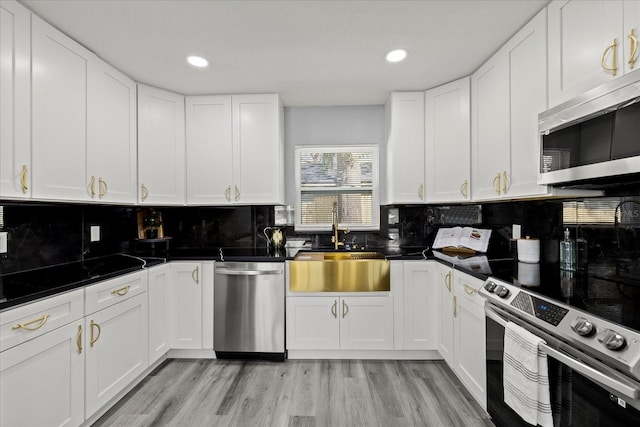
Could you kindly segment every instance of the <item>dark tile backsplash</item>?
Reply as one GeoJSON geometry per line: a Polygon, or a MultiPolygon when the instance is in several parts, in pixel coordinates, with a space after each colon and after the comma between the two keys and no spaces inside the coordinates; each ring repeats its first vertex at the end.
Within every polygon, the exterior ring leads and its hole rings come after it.
{"type": "MultiPolygon", "coordinates": [[[[614,209],[619,219],[608,224],[581,224],[563,219],[563,209],[565,205],[579,212],[585,210],[581,201],[546,200],[487,203],[480,205],[433,206],[381,206],[381,230],[370,232],[352,232],[343,236],[348,245],[395,252],[416,252],[430,246],[440,226],[474,225],[493,229],[488,253],[500,256],[512,255],[511,228],[513,223],[522,224],[522,234],[541,239],[541,258],[553,261],[565,227],[570,228],[572,238],[581,237],[588,242],[588,258],[596,260],[600,257],[640,257],[640,204],[634,201],[640,197],[625,196],[617,198],[604,198],[589,199],[590,204],[600,201],[609,207],[606,215],[611,216],[614,209]]],[[[144,255],[163,255],[166,246],[137,240],[137,207],[129,207],[43,203],[0,202],[4,218],[4,230],[9,232],[8,254],[0,255],[0,274],[10,273],[122,252],[144,255]],[[92,225],[100,226],[101,238],[99,242],[90,242],[90,229],[92,225]]],[[[156,209],[162,213],[165,236],[171,237],[169,249],[215,252],[216,248],[266,248],[263,229],[274,224],[274,206],[239,206],[234,207],[165,207],[156,209]]],[[[315,248],[328,248],[332,246],[330,233],[296,234],[291,226],[285,229],[288,238],[308,239],[315,248]]]]}

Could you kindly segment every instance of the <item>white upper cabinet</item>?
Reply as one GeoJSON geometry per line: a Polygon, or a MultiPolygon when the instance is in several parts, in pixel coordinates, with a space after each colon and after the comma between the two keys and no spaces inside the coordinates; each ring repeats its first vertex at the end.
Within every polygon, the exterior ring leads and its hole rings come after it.
{"type": "Polygon", "coordinates": [[[543,10],[518,32],[503,48],[508,59],[509,75],[509,115],[510,131],[509,135],[510,145],[510,176],[507,183],[507,192],[502,196],[513,197],[544,195],[551,191],[551,187],[536,184],[539,166],[539,147],[538,114],[547,109],[547,80],[546,76],[547,54],[546,10],[543,10]]]}
{"type": "Polygon", "coordinates": [[[137,191],[136,136],[136,87],[135,82],[99,59],[89,62],[88,101],[87,119],[88,123],[87,150],[87,175],[86,180],[89,184],[90,197],[95,201],[115,203],[135,203],[137,191]]]}
{"type": "Polygon", "coordinates": [[[95,56],[86,49],[34,15],[32,19],[32,173],[33,197],[40,199],[65,200],[90,200],[88,184],[85,180],[87,148],[86,140],[87,128],[86,124],[87,108],[87,75],[89,62],[95,60],[95,56]]]}
{"type": "Polygon", "coordinates": [[[3,1],[0,5],[0,94],[0,183],[0,198],[28,198],[31,194],[31,158],[31,111],[31,88],[30,77],[31,53],[30,12],[15,1],[3,1]]]}
{"type": "Polygon", "coordinates": [[[180,205],[185,204],[185,116],[184,97],[178,94],[139,84],[138,89],[138,201],[143,204],[180,205]]]}
{"type": "Polygon", "coordinates": [[[635,39],[638,35],[640,20],[637,1],[605,0],[556,0],[548,6],[549,20],[548,24],[549,44],[549,105],[555,106],[601,84],[609,81],[637,67],[638,51],[634,51],[635,39]]]}
{"type": "Polygon", "coordinates": [[[467,77],[430,90],[425,92],[425,132],[426,198],[427,202],[457,202],[470,200],[470,172],[471,168],[470,141],[470,81],[467,77]]]}
{"type": "Polygon", "coordinates": [[[284,141],[282,132],[283,122],[283,112],[279,96],[275,94],[263,95],[238,95],[232,97],[233,133],[234,148],[233,197],[234,202],[245,204],[284,204],[284,141]]]}
{"type": "Polygon", "coordinates": [[[186,97],[187,117],[187,204],[282,204],[284,197],[284,143],[282,131],[283,114],[279,96],[275,94],[260,94],[256,95],[206,96],[186,97]]]}
{"type": "Polygon", "coordinates": [[[186,124],[187,204],[223,204],[228,203],[231,192],[230,186],[233,180],[233,166],[231,161],[233,154],[231,96],[199,96],[186,98],[186,124]]]}
{"type": "Polygon", "coordinates": [[[624,65],[625,73],[630,72],[640,67],[640,52],[638,48],[638,39],[640,31],[640,1],[635,0],[623,1],[623,11],[624,15],[623,22],[624,27],[623,28],[624,35],[623,39],[624,65]]]}
{"type": "Polygon", "coordinates": [[[478,69],[471,77],[471,97],[472,107],[471,111],[472,135],[471,153],[472,163],[472,195],[474,200],[496,199],[507,193],[510,179],[509,102],[509,69],[508,58],[505,52],[501,50],[478,69]]]}
{"type": "Polygon", "coordinates": [[[387,203],[423,203],[425,199],[425,163],[424,92],[397,92],[392,93],[386,104],[387,152],[387,203]]]}

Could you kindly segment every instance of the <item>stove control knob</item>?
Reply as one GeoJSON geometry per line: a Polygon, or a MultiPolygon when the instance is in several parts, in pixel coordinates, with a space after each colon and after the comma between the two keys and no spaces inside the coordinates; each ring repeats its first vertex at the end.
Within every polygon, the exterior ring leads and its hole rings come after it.
{"type": "Polygon", "coordinates": [[[594,334],[596,330],[593,324],[588,320],[582,317],[578,317],[571,323],[571,327],[578,335],[588,337],[594,334]]]}
{"type": "Polygon", "coordinates": [[[611,350],[621,350],[625,347],[626,343],[625,339],[622,335],[615,331],[611,329],[603,329],[598,335],[598,341],[607,348],[611,350]]]}
{"type": "Polygon", "coordinates": [[[500,297],[501,298],[506,298],[509,296],[510,292],[506,287],[502,286],[497,286],[495,289],[494,293],[500,297]]]}
{"type": "Polygon", "coordinates": [[[487,282],[484,287],[488,292],[493,293],[495,290],[497,286],[494,282],[487,282]]]}

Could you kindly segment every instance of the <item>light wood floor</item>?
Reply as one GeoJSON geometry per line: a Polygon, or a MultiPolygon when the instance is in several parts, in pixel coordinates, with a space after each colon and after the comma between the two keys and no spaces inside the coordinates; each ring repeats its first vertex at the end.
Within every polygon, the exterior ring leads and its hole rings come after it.
{"type": "Polygon", "coordinates": [[[444,427],[493,426],[487,415],[468,393],[443,361],[380,361],[288,360],[283,363],[271,362],[174,359],[167,361],[146,378],[112,409],[96,422],[94,426],[266,426],[308,426],[312,427],[341,426],[425,426],[444,427]]]}

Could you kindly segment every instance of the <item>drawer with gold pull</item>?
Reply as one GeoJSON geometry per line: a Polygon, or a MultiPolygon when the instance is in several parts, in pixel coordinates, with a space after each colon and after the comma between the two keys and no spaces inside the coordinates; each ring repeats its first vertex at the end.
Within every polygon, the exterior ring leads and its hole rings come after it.
{"type": "Polygon", "coordinates": [[[87,315],[103,309],[142,293],[147,292],[148,288],[148,274],[146,270],[142,270],[112,279],[96,283],[85,288],[85,312],[87,315]]]}
{"type": "Polygon", "coordinates": [[[32,339],[57,328],[77,320],[84,316],[84,306],[83,289],[78,289],[68,292],[13,308],[0,313],[0,352],[19,344],[32,339]]]}

